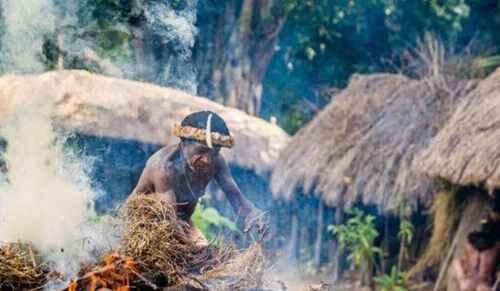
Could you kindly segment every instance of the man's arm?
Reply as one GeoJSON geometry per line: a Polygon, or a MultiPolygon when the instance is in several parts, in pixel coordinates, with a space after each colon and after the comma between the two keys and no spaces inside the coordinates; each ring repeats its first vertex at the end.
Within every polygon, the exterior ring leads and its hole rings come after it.
{"type": "Polygon", "coordinates": [[[216,182],[222,189],[234,210],[237,215],[242,218],[245,219],[255,207],[253,205],[241,192],[238,186],[234,180],[232,176],[229,168],[226,162],[221,155],[217,160],[217,167],[215,177],[216,182]]]}
{"type": "Polygon", "coordinates": [[[137,194],[149,194],[153,192],[154,191],[153,186],[151,182],[150,175],[150,168],[148,164],[149,163],[147,163],[144,168],[136,185],[132,192],[132,195],[137,194]]]}
{"type": "Polygon", "coordinates": [[[496,243],[492,248],[484,251],[480,255],[479,275],[478,273],[479,277],[482,282],[491,282],[494,278],[496,271],[496,267],[498,262],[500,249],[500,243],[496,243]]]}

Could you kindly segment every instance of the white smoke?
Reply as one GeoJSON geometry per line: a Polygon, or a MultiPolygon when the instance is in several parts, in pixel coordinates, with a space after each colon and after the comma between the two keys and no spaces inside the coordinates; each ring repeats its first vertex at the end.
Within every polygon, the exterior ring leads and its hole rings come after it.
{"type": "MultiPolygon", "coordinates": [[[[94,64],[102,72],[107,75],[139,79],[143,77],[140,73],[144,67],[149,67],[151,58],[158,62],[159,68],[153,81],[159,84],[171,86],[185,91],[192,94],[196,94],[196,71],[191,58],[197,30],[195,25],[196,17],[197,0],[184,0],[181,9],[174,9],[168,1],[137,1],[137,10],[142,10],[146,21],[145,26],[140,28],[154,33],[155,39],[168,46],[168,52],[153,52],[162,55],[161,59],[151,55],[141,56],[145,58],[131,60],[130,56],[118,57],[104,56],[100,47],[100,40],[87,36],[97,33],[98,25],[87,10],[87,1],[69,0],[65,1],[47,0],[0,0],[5,31],[0,42],[2,46],[0,53],[0,71],[7,73],[38,73],[47,69],[43,59],[43,47],[45,39],[51,39],[56,42],[66,58],[77,58],[81,61],[94,64]]],[[[115,27],[106,29],[128,33],[132,32],[122,23],[116,23],[115,27]]]]}
{"type": "Polygon", "coordinates": [[[77,275],[81,263],[91,261],[103,251],[111,248],[118,240],[118,234],[105,225],[90,224],[89,219],[94,216],[93,203],[96,193],[91,190],[85,169],[86,165],[73,154],[63,148],[62,141],[56,134],[51,125],[50,116],[53,107],[48,97],[41,100],[33,100],[29,103],[25,103],[14,112],[3,125],[0,132],[7,142],[7,149],[4,156],[8,168],[7,179],[0,187],[0,242],[30,242],[44,257],[51,265],[53,269],[66,275],[58,286],[54,281],[52,287],[56,289],[66,285],[67,280],[77,275]]]}
{"type": "Polygon", "coordinates": [[[0,3],[4,20],[4,33],[2,41],[2,51],[0,62],[2,69],[7,72],[16,73],[33,73],[40,72],[44,70],[43,64],[40,60],[45,35],[52,33],[55,29],[55,19],[54,6],[52,0],[2,0],[0,3]]]}
{"type": "Polygon", "coordinates": [[[168,44],[174,52],[163,65],[162,73],[158,77],[158,83],[164,84],[178,88],[192,94],[196,94],[197,88],[196,75],[196,71],[191,59],[192,53],[192,49],[195,43],[195,38],[198,31],[195,25],[196,21],[196,16],[197,0],[185,0],[183,9],[179,11],[175,11],[169,6],[167,2],[160,2],[143,6],[145,16],[149,27],[153,30],[156,35],[160,35],[163,43],[168,44]]]}
{"type": "MultiPolygon", "coordinates": [[[[65,274],[63,280],[52,282],[48,289],[61,289],[69,279],[76,276],[82,263],[94,260],[101,252],[110,248],[118,242],[118,234],[106,224],[90,224],[88,220],[95,215],[92,202],[97,194],[92,190],[86,173],[87,163],[63,147],[64,138],[53,130],[50,119],[53,103],[47,98],[32,101],[24,104],[1,124],[0,135],[6,139],[8,146],[4,157],[8,167],[7,180],[0,179],[0,242],[29,241],[50,263],[52,269],[65,274]]],[[[149,66],[145,59],[155,58],[150,55],[134,61],[117,58],[110,59],[100,54],[98,40],[82,36],[83,28],[79,27],[81,12],[86,10],[85,1],[71,0],[64,1],[48,0],[0,0],[0,7],[4,31],[1,36],[0,71],[4,73],[40,73],[47,69],[42,56],[46,39],[56,39],[66,56],[75,56],[98,64],[106,74],[119,77],[125,75],[130,78],[135,78],[139,67],[149,66]]],[[[197,0],[186,0],[182,9],[173,9],[167,1],[151,4],[147,1],[142,1],[146,23],[142,29],[150,29],[171,51],[162,60],[155,82],[171,86],[196,94],[196,72],[191,59],[197,30],[195,26],[197,0]]],[[[121,25],[117,30],[128,30],[121,25]]]]}
{"type": "MultiPolygon", "coordinates": [[[[189,6],[182,11],[178,12],[171,9],[164,3],[156,3],[150,6],[145,9],[145,15],[147,20],[155,32],[164,36],[164,41],[174,43],[178,49],[183,51],[187,54],[194,45],[197,28],[195,27],[196,15],[196,1],[189,1],[189,6]]],[[[189,56],[184,54],[184,57],[189,56]]]]}

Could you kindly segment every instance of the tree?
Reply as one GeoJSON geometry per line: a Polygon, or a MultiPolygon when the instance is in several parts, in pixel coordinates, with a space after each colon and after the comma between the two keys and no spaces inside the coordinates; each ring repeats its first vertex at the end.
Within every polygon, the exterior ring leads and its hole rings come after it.
{"type": "Polygon", "coordinates": [[[251,114],[258,115],[261,109],[262,87],[262,81],[275,51],[276,42],[289,12],[295,4],[291,1],[237,0],[229,1],[209,1],[200,4],[197,23],[200,30],[195,47],[195,59],[198,70],[199,94],[208,97],[226,105],[241,109],[251,114]]]}
{"type": "Polygon", "coordinates": [[[433,32],[444,40],[455,40],[467,23],[470,12],[469,6],[462,0],[434,1],[371,0],[350,0],[346,1],[324,0],[306,0],[300,2],[290,12],[279,39],[279,48],[273,59],[263,82],[264,88],[263,104],[270,104],[262,112],[263,117],[277,116],[280,125],[292,133],[296,131],[330,101],[332,94],[322,94],[326,89],[332,87],[343,88],[352,74],[394,71],[405,61],[401,56],[405,50],[413,47],[417,39],[428,31],[433,32]]]}

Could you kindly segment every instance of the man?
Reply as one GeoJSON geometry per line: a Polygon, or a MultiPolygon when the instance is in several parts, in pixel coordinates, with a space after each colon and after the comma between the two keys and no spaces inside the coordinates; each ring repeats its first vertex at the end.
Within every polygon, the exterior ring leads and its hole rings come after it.
{"type": "Polygon", "coordinates": [[[487,219],[482,222],[479,230],[471,232],[468,236],[463,255],[458,260],[454,261],[452,266],[454,274],[458,284],[459,291],[491,291],[496,279],[495,277],[500,257],[500,205],[499,201],[500,196],[494,195],[492,201],[491,208],[489,213],[487,219]]]}
{"type": "Polygon", "coordinates": [[[494,282],[494,278],[497,260],[500,249],[500,245],[483,233],[479,232],[472,232],[468,237],[464,252],[461,258],[455,261],[452,266],[458,285],[458,291],[490,291],[494,282]]]}
{"type": "Polygon", "coordinates": [[[263,236],[267,233],[267,226],[263,212],[255,208],[253,204],[243,195],[231,175],[229,167],[220,153],[222,147],[232,148],[234,141],[223,119],[214,112],[206,111],[201,111],[188,115],[181,124],[174,127],[174,134],[182,140],[176,145],[162,148],[149,158],[133,194],[149,194],[156,193],[175,207],[178,218],[188,222],[191,227],[191,238],[199,244],[206,244],[206,240],[198,229],[193,225],[191,218],[200,197],[204,195],[205,188],[211,180],[215,180],[224,192],[231,205],[243,224],[244,233],[254,226],[259,234],[263,236]]]}

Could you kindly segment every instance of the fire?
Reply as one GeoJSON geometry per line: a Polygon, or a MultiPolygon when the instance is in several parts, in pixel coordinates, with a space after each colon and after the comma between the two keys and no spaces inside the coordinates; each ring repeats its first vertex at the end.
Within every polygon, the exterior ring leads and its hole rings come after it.
{"type": "Polygon", "coordinates": [[[131,279],[135,276],[140,276],[137,267],[137,263],[130,257],[124,256],[115,251],[105,256],[102,260],[102,264],[98,267],[94,268],[79,278],[70,282],[67,289],[69,291],[84,290],[95,291],[101,288],[106,288],[115,291],[129,291],[131,287],[131,279]]]}
{"type": "Polygon", "coordinates": [[[76,291],[76,289],[78,285],[75,280],[71,280],[68,287],[68,291],[76,291]]]}

